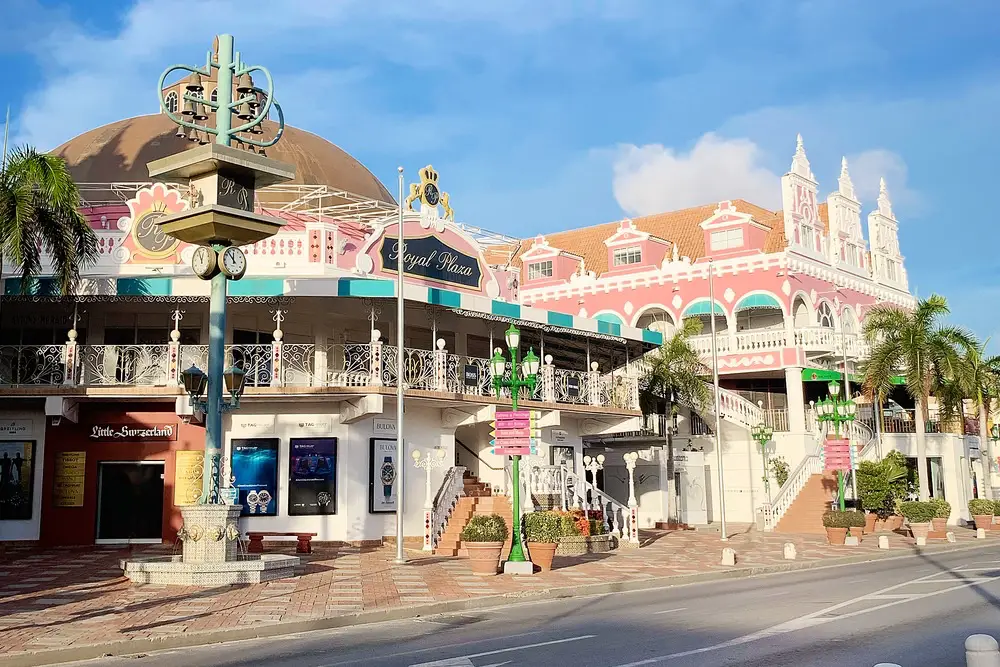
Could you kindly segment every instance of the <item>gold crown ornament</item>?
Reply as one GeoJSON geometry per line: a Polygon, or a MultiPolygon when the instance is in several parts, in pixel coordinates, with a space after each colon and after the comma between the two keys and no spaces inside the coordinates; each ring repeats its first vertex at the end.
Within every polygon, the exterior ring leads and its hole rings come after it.
{"type": "Polygon", "coordinates": [[[405,201],[405,205],[409,211],[414,211],[414,203],[419,200],[421,204],[421,210],[425,207],[437,209],[439,205],[443,206],[446,219],[454,220],[454,212],[450,205],[450,198],[448,194],[440,191],[438,184],[439,174],[431,165],[427,166],[419,170],[421,181],[410,185],[409,194],[405,201]]]}

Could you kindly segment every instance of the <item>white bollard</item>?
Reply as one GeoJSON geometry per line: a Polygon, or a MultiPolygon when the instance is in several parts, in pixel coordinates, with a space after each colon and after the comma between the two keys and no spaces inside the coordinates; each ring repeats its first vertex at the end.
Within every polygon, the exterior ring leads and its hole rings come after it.
{"type": "Polygon", "coordinates": [[[918,536],[916,539],[916,545],[919,546],[926,546],[927,542],[927,538],[923,536],[918,536]]]}
{"type": "Polygon", "coordinates": [[[948,541],[949,543],[953,543],[957,542],[957,539],[955,533],[950,531],[946,533],[947,542],[948,541]]]}
{"type": "Polygon", "coordinates": [[[976,531],[976,538],[979,539],[986,539],[986,530],[982,528],[977,528],[976,531]]]}
{"type": "Polygon", "coordinates": [[[968,637],[965,642],[966,658],[966,663],[967,667],[1000,667],[1000,646],[995,638],[989,635],[983,634],[975,634],[968,637]]]}
{"type": "Polygon", "coordinates": [[[874,666],[875,667],[901,667],[901,666],[895,663],[879,663],[874,666]]]}
{"type": "Polygon", "coordinates": [[[730,548],[724,548],[722,552],[722,556],[721,565],[728,566],[735,566],[736,562],[736,553],[734,549],[730,548]]]}
{"type": "Polygon", "coordinates": [[[784,544],[784,550],[783,554],[785,560],[795,560],[797,556],[797,552],[794,543],[788,542],[784,544]]]}
{"type": "Polygon", "coordinates": [[[859,541],[857,537],[853,536],[849,536],[845,538],[845,546],[859,546],[859,541]]]}
{"type": "Polygon", "coordinates": [[[878,549],[889,549],[889,541],[888,536],[882,535],[878,537],[878,549]]]}

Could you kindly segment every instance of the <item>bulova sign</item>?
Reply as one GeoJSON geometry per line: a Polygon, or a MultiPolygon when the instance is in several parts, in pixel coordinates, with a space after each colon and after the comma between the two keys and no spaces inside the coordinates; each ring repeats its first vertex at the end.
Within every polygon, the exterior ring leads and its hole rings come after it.
{"type": "Polygon", "coordinates": [[[101,441],[172,441],[177,439],[177,424],[138,425],[120,424],[107,424],[105,425],[93,425],[89,435],[90,439],[101,441]]]}

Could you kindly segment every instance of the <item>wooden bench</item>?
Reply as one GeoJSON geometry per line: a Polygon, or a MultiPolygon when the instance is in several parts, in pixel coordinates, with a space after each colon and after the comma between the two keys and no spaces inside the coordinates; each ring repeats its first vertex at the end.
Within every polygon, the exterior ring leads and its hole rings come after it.
{"type": "Polygon", "coordinates": [[[318,535],[317,533],[289,532],[268,532],[248,531],[249,544],[247,549],[249,553],[264,553],[263,541],[265,537],[296,537],[297,541],[296,546],[296,553],[312,554],[311,543],[312,538],[318,535]]]}

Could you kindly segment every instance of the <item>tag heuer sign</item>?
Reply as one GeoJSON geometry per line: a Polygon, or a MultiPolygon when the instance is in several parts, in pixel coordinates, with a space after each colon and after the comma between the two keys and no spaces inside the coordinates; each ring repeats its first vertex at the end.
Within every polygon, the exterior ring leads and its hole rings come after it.
{"type": "Polygon", "coordinates": [[[572,397],[578,397],[580,392],[579,378],[573,377],[569,377],[566,381],[567,396],[572,397]]]}
{"type": "Polygon", "coordinates": [[[149,425],[131,425],[113,424],[111,425],[95,425],[91,427],[90,439],[102,441],[172,441],[177,439],[177,429],[175,424],[149,425]]]}
{"type": "Polygon", "coordinates": [[[479,383],[479,368],[475,365],[467,364],[469,365],[464,365],[463,371],[464,385],[467,386],[477,386],[479,383]]]}

